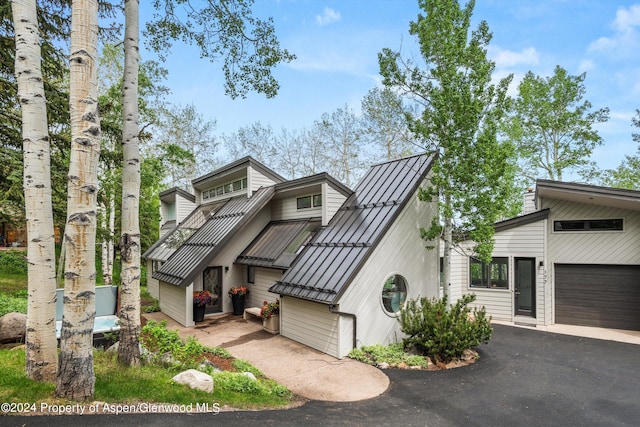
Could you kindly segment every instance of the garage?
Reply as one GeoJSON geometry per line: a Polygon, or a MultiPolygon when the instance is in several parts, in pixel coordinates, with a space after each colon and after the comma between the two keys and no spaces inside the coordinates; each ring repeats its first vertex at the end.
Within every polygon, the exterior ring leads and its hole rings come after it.
{"type": "Polygon", "coordinates": [[[555,264],[555,323],[629,330],[640,330],[640,266],[634,265],[597,265],[555,264]]]}

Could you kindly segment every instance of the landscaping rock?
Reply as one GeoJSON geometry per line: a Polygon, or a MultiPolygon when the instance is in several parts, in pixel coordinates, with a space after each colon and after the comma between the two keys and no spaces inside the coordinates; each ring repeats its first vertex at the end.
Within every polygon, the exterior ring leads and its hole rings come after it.
{"type": "Polygon", "coordinates": [[[255,381],[257,381],[257,379],[253,373],[249,372],[245,372],[241,373],[245,376],[246,376],[255,381]]]}
{"type": "Polygon", "coordinates": [[[27,317],[26,314],[18,313],[8,313],[1,317],[0,318],[0,343],[19,342],[24,342],[26,334],[26,321],[27,317]]]}
{"type": "Polygon", "coordinates": [[[385,362],[380,362],[382,363],[378,363],[377,366],[380,369],[387,369],[389,368],[389,364],[385,362]]]}
{"type": "Polygon", "coordinates": [[[189,369],[178,374],[171,379],[179,384],[184,384],[188,386],[193,389],[198,389],[207,392],[212,393],[214,385],[213,378],[207,374],[194,369],[189,369]]]}

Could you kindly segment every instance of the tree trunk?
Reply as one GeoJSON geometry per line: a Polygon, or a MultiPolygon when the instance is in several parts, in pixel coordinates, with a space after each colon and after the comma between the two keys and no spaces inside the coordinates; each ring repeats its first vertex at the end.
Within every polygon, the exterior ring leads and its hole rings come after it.
{"type": "Polygon", "coordinates": [[[138,38],[139,29],[138,0],[125,0],[125,61],[123,83],[123,158],[124,162],[122,180],[122,214],[120,247],[122,267],[121,278],[121,306],[119,314],[120,326],[120,341],[118,351],[118,361],[129,366],[136,366],[140,364],[139,337],[141,327],[140,320],[140,241],[139,218],[140,170],[138,136],[138,69],[139,65],[138,38]]]}
{"type": "Polygon", "coordinates": [[[97,95],[97,66],[98,0],[73,0],[72,5],[72,18],[70,64],[70,92],[71,148],[68,187],[67,221],[65,231],[66,250],[64,308],[60,347],[60,355],[56,391],[57,396],[75,400],[85,400],[93,398],[95,382],[92,339],[95,314],[95,292],[96,270],[95,264],[97,175],[101,137],[97,95]]]}
{"type": "Polygon", "coordinates": [[[26,374],[28,378],[39,381],[55,381],[58,358],[55,328],[56,296],[55,249],[50,170],[50,148],[47,118],[46,101],[41,69],[41,53],[35,0],[12,0],[12,6],[15,34],[16,53],[15,70],[18,87],[18,95],[22,112],[22,127],[24,166],[24,191],[27,232],[28,268],[28,301],[26,335],[26,374]]]}
{"type": "MultiPolygon", "coordinates": [[[[450,288],[451,266],[451,253],[453,244],[452,241],[452,231],[453,223],[451,218],[446,215],[444,217],[443,238],[444,238],[443,261],[442,282],[443,290],[443,297],[445,296],[450,297],[450,288]]],[[[451,206],[451,197],[447,194],[444,202],[446,206],[451,206]]],[[[449,306],[452,302],[449,297],[449,306]]]]}

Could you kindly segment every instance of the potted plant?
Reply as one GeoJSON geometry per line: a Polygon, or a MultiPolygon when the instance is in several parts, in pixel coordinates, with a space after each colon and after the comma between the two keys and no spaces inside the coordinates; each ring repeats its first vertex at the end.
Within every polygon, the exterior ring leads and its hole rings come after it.
{"type": "Polygon", "coordinates": [[[233,309],[234,315],[243,315],[245,297],[249,292],[248,288],[244,286],[236,286],[238,287],[233,287],[229,289],[228,294],[232,299],[233,309]]]}
{"type": "Polygon", "coordinates": [[[263,328],[268,332],[275,334],[279,333],[279,302],[278,298],[275,302],[269,303],[267,301],[263,301],[263,305],[261,309],[261,316],[263,320],[263,328]]]}
{"type": "Polygon", "coordinates": [[[193,291],[193,320],[196,322],[201,322],[204,320],[204,316],[207,304],[209,304],[212,300],[212,296],[210,292],[206,290],[199,291],[193,291]]]}

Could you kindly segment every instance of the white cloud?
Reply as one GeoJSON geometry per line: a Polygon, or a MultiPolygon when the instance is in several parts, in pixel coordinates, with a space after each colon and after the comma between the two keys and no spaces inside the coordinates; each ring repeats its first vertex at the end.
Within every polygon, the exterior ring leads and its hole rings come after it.
{"type": "Polygon", "coordinates": [[[316,15],[315,19],[317,24],[321,26],[327,25],[340,20],[341,18],[341,14],[333,9],[328,7],[325,7],[321,15],[316,15]]]}
{"type": "Polygon", "coordinates": [[[489,57],[496,63],[496,67],[512,67],[518,65],[537,65],[539,62],[539,54],[534,47],[530,47],[517,52],[490,46],[488,50],[489,57]]]}
{"type": "Polygon", "coordinates": [[[627,32],[634,31],[635,27],[640,26],[640,5],[632,5],[628,10],[623,8],[618,9],[616,15],[616,19],[614,20],[613,27],[619,32],[627,32]]]}
{"type": "Polygon", "coordinates": [[[611,37],[600,37],[588,47],[588,52],[598,52],[617,57],[623,57],[637,54],[637,50],[640,46],[640,36],[638,32],[638,27],[640,27],[640,5],[633,5],[628,8],[619,8],[616,14],[616,17],[611,25],[615,32],[611,37]]]}
{"type": "Polygon", "coordinates": [[[592,70],[596,68],[596,67],[595,63],[591,60],[587,59],[583,59],[578,66],[578,72],[581,74],[592,70]]]}

